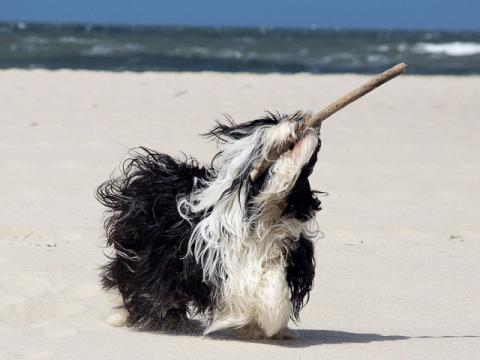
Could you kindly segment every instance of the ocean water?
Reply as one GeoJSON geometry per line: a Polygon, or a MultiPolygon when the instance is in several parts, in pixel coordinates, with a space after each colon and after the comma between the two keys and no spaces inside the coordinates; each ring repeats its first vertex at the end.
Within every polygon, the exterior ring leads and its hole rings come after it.
{"type": "Polygon", "coordinates": [[[298,72],[325,73],[375,73],[400,62],[409,63],[409,74],[480,74],[480,32],[349,30],[258,28],[187,27],[108,26],[80,24],[72,25],[17,23],[0,23],[0,68],[87,69],[117,71],[207,71],[250,72],[260,73],[271,72],[291,73],[298,72]]]}

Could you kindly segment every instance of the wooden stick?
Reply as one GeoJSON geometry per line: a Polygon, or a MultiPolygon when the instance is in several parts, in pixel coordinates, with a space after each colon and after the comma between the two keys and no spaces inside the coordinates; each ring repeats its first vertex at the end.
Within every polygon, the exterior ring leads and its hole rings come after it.
{"type": "MultiPolygon", "coordinates": [[[[405,63],[401,63],[376,76],[359,87],[331,103],[321,111],[313,115],[306,121],[305,126],[307,128],[314,128],[319,127],[324,120],[351,103],[392,79],[405,72],[407,66],[405,63]]],[[[268,159],[261,159],[251,172],[250,175],[250,181],[255,182],[260,176],[270,165],[274,161],[279,158],[281,154],[288,150],[291,144],[286,144],[283,148],[278,149],[273,153],[268,155],[268,159]]]]}

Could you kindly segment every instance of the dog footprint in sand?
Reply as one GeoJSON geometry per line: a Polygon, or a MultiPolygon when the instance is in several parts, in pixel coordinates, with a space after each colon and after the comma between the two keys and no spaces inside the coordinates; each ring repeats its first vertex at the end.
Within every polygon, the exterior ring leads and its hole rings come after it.
{"type": "Polygon", "coordinates": [[[452,234],[451,236],[450,234],[449,241],[460,242],[464,242],[464,240],[463,236],[456,234],[452,234]]]}

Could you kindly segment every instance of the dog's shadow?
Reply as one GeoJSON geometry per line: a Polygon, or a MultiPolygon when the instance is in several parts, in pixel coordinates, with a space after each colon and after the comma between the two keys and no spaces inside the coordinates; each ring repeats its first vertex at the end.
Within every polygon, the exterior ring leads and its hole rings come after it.
{"type": "Polygon", "coordinates": [[[390,335],[386,336],[377,334],[365,333],[355,333],[330,330],[320,330],[307,329],[303,330],[297,330],[298,338],[289,340],[275,340],[268,342],[280,346],[291,347],[295,348],[306,347],[318,345],[351,343],[366,343],[382,341],[391,341],[406,340],[410,338],[406,336],[390,335]]]}
{"type": "MultiPolygon", "coordinates": [[[[257,343],[294,348],[303,348],[313,346],[336,344],[356,344],[387,341],[402,341],[412,339],[430,339],[453,338],[480,338],[478,335],[450,336],[414,336],[414,337],[398,335],[383,335],[372,333],[356,333],[332,330],[301,329],[295,330],[296,338],[288,339],[246,339],[239,336],[233,330],[223,330],[207,335],[209,339],[222,341],[229,340],[244,342],[257,343]]],[[[176,332],[176,335],[201,336],[206,326],[199,321],[193,321],[188,328],[176,332]]]]}
{"type": "MultiPolygon", "coordinates": [[[[303,329],[295,331],[296,337],[289,339],[246,339],[237,335],[234,331],[228,330],[223,330],[207,335],[208,338],[214,340],[232,340],[244,342],[261,343],[280,346],[297,348],[306,347],[317,345],[330,344],[355,343],[367,343],[381,341],[394,341],[411,339],[406,336],[390,335],[386,336],[377,334],[365,333],[353,333],[340,331],[326,330],[303,329]]],[[[196,322],[195,330],[192,327],[188,333],[183,332],[183,335],[197,336],[201,336],[204,329],[200,322],[196,322]]],[[[176,334],[182,334],[181,331],[176,334]]]]}
{"type": "MultiPolygon", "coordinates": [[[[417,336],[413,337],[397,335],[383,335],[371,333],[355,333],[331,330],[323,330],[305,329],[296,331],[298,337],[294,339],[274,340],[270,339],[266,340],[250,340],[238,338],[233,338],[238,341],[260,343],[278,346],[294,348],[303,348],[307,347],[334,344],[355,344],[376,342],[389,341],[402,341],[410,339],[431,339],[454,338],[480,338],[480,336],[473,335],[459,336],[417,336]]],[[[224,334],[215,334],[208,337],[215,339],[222,340],[231,339],[233,337],[224,334]]]]}
{"type": "Polygon", "coordinates": [[[230,333],[220,332],[208,336],[209,338],[217,340],[224,340],[229,339],[244,342],[262,343],[272,345],[295,348],[300,348],[318,345],[334,344],[353,343],[367,343],[379,341],[391,341],[406,340],[410,337],[393,335],[386,336],[377,334],[357,333],[353,333],[340,331],[326,330],[316,330],[311,329],[307,330],[297,330],[296,333],[297,337],[292,339],[268,339],[256,340],[239,338],[230,333]]]}

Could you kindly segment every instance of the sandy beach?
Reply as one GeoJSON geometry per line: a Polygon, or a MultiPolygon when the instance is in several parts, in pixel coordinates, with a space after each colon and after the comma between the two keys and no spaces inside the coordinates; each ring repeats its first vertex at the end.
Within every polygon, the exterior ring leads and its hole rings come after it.
{"type": "Polygon", "coordinates": [[[297,110],[317,110],[370,77],[358,75],[266,75],[211,73],[115,73],[82,71],[4,70],[0,72],[0,172],[0,359],[353,359],[478,359],[480,355],[480,77],[402,76],[336,114],[322,126],[322,149],[311,181],[315,189],[327,192],[318,220],[323,237],[316,240],[317,277],[310,302],[301,314],[298,340],[249,342],[220,337],[180,336],[136,332],[127,328],[115,328],[105,323],[110,311],[110,301],[98,284],[98,268],[105,262],[101,206],[94,198],[94,190],[128,155],[128,149],[140,145],[171,154],[190,153],[206,164],[215,152],[215,144],[199,136],[227,113],[240,123],[263,115],[266,110],[291,113],[297,110]]]}

